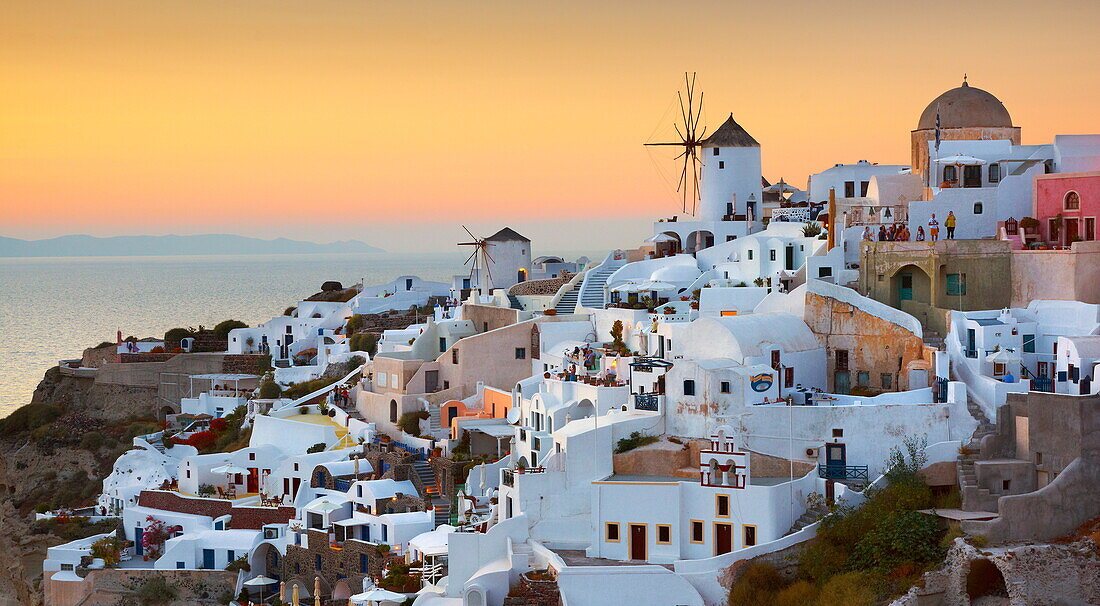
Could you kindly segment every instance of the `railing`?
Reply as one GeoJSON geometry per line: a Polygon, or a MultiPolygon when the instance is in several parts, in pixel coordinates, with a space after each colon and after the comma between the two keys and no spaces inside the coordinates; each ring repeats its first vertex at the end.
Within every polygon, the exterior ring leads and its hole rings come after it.
{"type": "Polygon", "coordinates": [[[964,349],[964,353],[965,357],[970,358],[977,358],[977,350],[975,349],[964,349]]]}
{"type": "Polygon", "coordinates": [[[333,480],[334,484],[334,489],[343,492],[348,492],[351,487],[351,480],[337,478],[333,480]]]}
{"type": "Polygon", "coordinates": [[[539,467],[508,469],[502,469],[502,483],[508,486],[514,486],[515,480],[515,476],[532,474],[545,473],[545,467],[539,466],[539,467]]]}
{"type": "Polygon", "coordinates": [[[861,481],[865,484],[869,482],[868,473],[868,466],[826,465],[819,465],[818,469],[819,477],[825,479],[856,482],[854,481],[861,481]]]}
{"type": "Polygon", "coordinates": [[[635,410],[655,411],[654,412],[658,411],[658,395],[654,394],[637,394],[635,397],[635,410]]]}

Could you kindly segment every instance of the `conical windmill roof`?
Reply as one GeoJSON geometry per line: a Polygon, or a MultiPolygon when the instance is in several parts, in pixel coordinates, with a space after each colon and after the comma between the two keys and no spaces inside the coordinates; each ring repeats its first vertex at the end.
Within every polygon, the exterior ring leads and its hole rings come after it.
{"type": "Polygon", "coordinates": [[[760,144],[742,127],[735,121],[731,112],[728,119],[713,133],[702,142],[702,147],[706,148],[713,147],[760,147],[760,144]]]}

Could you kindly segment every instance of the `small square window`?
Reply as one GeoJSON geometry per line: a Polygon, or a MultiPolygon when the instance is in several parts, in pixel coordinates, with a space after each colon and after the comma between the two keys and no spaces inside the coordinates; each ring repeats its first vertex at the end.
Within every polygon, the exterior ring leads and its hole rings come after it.
{"type": "Polygon", "coordinates": [[[880,377],[881,381],[881,385],[883,389],[893,389],[893,373],[881,373],[880,377]]]}
{"type": "Polygon", "coordinates": [[[657,537],[656,543],[666,545],[671,543],[671,525],[656,525],[657,537]]]}
{"type": "Polygon", "coordinates": [[[719,169],[723,169],[725,168],[725,164],[724,161],[719,161],[719,165],[718,167],[719,169]]]}
{"type": "Polygon", "coordinates": [[[857,385],[867,387],[870,383],[868,371],[859,371],[857,374],[857,385]]]}
{"type": "Polygon", "coordinates": [[[844,434],[844,433],[842,428],[833,428],[832,431],[832,437],[835,438],[842,438],[844,434]]]}
{"type": "Polygon", "coordinates": [[[1034,453],[1035,457],[1035,464],[1038,465],[1042,465],[1043,461],[1043,453],[1041,452],[1036,452],[1034,453]]]}
{"type": "Polygon", "coordinates": [[[716,497],[716,517],[721,517],[725,518],[730,516],[730,496],[725,494],[718,494],[716,497]]]}
{"type": "Polygon", "coordinates": [[[718,156],[719,154],[719,148],[714,146],[712,154],[714,156],[718,156]]]}
{"type": "Polygon", "coordinates": [[[946,294],[949,296],[959,296],[966,295],[966,273],[949,273],[946,277],[946,294]]]}
{"type": "Polygon", "coordinates": [[[753,251],[754,250],[750,249],[748,250],[747,251],[747,259],[749,260],[753,260],[753,251]]]}
{"type": "Polygon", "coordinates": [[[691,533],[691,537],[690,539],[692,543],[705,543],[705,538],[704,523],[700,520],[691,520],[690,525],[691,533]]]}
{"type": "Polygon", "coordinates": [[[520,360],[526,359],[526,348],[515,348],[515,359],[520,360]]]}
{"type": "Polygon", "coordinates": [[[720,384],[720,393],[727,394],[731,393],[731,382],[727,381],[722,381],[720,384]]]}
{"type": "Polygon", "coordinates": [[[750,547],[757,544],[756,526],[752,525],[743,525],[743,547],[750,547]]]}
{"type": "Polygon", "coordinates": [[[832,267],[826,266],[822,266],[818,268],[819,278],[825,278],[832,277],[832,267]]]}
{"type": "Polygon", "coordinates": [[[620,524],[616,523],[609,522],[605,524],[605,542],[620,542],[619,525],[620,524]]]}
{"type": "Polygon", "coordinates": [[[1005,491],[1009,491],[1011,486],[1011,480],[1007,479],[1003,479],[1005,480],[1002,480],[1002,490],[1005,491]]]}
{"type": "Polygon", "coordinates": [[[683,391],[684,395],[689,396],[695,396],[695,381],[690,379],[683,381],[683,391]]]}

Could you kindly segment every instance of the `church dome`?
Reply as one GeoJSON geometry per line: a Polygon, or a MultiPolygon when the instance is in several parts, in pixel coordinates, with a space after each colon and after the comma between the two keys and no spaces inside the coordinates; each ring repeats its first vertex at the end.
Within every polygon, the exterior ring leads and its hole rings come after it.
{"type": "Polygon", "coordinates": [[[965,80],[961,86],[944,92],[927,106],[920,117],[917,130],[932,129],[936,128],[936,117],[939,113],[941,128],[986,127],[1013,127],[1011,117],[1001,101],[989,92],[970,86],[965,80]]]}

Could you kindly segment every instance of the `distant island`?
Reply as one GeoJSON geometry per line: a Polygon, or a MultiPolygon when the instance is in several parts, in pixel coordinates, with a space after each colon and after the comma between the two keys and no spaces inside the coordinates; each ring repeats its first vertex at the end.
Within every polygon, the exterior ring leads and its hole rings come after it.
{"type": "Polygon", "coordinates": [[[211,254],[306,254],[329,253],[371,253],[385,251],[355,239],[324,244],[280,238],[268,240],[229,234],[205,234],[199,235],[131,236],[97,237],[86,235],[70,235],[38,240],[26,240],[0,236],[0,257],[61,257],[116,256],[200,255],[211,254]]]}

